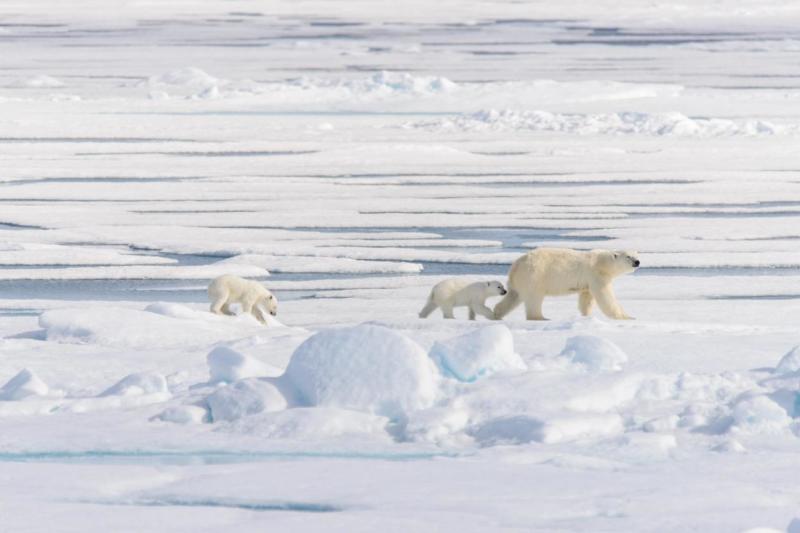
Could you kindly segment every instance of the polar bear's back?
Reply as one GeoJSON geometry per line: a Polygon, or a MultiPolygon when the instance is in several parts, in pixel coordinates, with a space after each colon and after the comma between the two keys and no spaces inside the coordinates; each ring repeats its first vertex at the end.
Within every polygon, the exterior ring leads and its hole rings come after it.
{"type": "Polygon", "coordinates": [[[458,278],[452,278],[441,281],[434,286],[431,292],[431,296],[434,301],[438,303],[450,302],[457,303],[467,303],[465,302],[459,302],[466,296],[465,291],[472,283],[472,281],[458,278]]]}
{"type": "Polygon", "coordinates": [[[528,292],[535,291],[550,295],[568,294],[586,290],[593,276],[593,253],[561,248],[538,248],[523,255],[514,262],[509,273],[509,287],[523,295],[528,292]]]}
{"type": "Polygon", "coordinates": [[[248,293],[260,293],[267,291],[260,283],[229,274],[225,274],[214,279],[210,284],[208,288],[209,297],[213,299],[226,296],[232,299],[236,299],[248,293]]]}

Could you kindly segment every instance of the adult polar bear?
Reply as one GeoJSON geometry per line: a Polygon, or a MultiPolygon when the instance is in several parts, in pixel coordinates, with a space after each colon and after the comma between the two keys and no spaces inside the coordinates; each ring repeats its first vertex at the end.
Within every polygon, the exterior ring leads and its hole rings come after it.
{"type": "Polygon", "coordinates": [[[525,303],[527,320],[546,320],[541,312],[544,297],[579,293],[579,310],[583,316],[589,315],[595,300],[606,316],[615,319],[630,319],[616,300],[611,283],[614,278],[634,271],[640,264],[637,252],[600,250],[582,251],[559,248],[538,248],[523,255],[512,264],[508,279],[508,293],[494,308],[495,319],[501,319],[521,303],[525,303]]]}

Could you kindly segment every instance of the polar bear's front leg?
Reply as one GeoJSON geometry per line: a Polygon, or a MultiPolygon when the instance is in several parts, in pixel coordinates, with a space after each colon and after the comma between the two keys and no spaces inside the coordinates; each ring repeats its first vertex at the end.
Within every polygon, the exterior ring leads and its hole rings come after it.
{"type": "Polygon", "coordinates": [[[218,314],[233,315],[229,308],[228,295],[226,294],[223,296],[218,297],[211,303],[211,312],[218,314]]]}
{"type": "Polygon", "coordinates": [[[589,316],[592,310],[594,302],[594,298],[589,290],[585,290],[580,293],[579,298],[579,310],[583,316],[589,316]]]}
{"type": "Polygon", "coordinates": [[[604,314],[610,318],[621,320],[633,318],[627,315],[617,301],[610,283],[603,285],[596,285],[591,287],[591,294],[604,314]]]}
{"type": "Polygon", "coordinates": [[[470,320],[475,320],[477,314],[479,314],[490,320],[494,320],[494,312],[484,304],[479,302],[474,303],[470,304],[469,309],[469,316],[470,320]]]}
{"type": "Polygon", "coordinates": [[[242,302],[243,312],[250,314],[257,319],[260,323],[266,324],[266,321],[260,309],[255,305],[257,302],[251,299],[248,299],[242,302]]]}
{"type": "Polygon", "coordinates": [[[437,307],[437,305],[433,299],[429,298],[425,305],[419,314],[419,318],[427,318],[437,307]]]}

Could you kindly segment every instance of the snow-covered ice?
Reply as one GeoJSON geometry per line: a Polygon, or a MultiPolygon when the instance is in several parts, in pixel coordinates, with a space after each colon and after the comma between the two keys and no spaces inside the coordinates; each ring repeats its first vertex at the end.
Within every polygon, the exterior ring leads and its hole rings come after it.
{"type": "Polygon", "coordinates": [[[800,492],[795,471],[800,444],[800,230],[798,26],[800,6],[783,0],[460,2],[174,0],[125,2],[31,0],[0,5],[0,412],[0,531],[375,531],[628,531],[800,531],[800,492]],[[501,281],[518,255],[538,245],[639,250],[643,268],[613,285],[633,321],[579,316],[575,296],[545,300],[547,322],[526,322],[519,310],[500,323],[415,318],[432,284],[452,276],[501,281]],[[234,306],[235,317],[208,312],[207,282],[224,272],[257,279],[280,298],[280,314],[264,326],[234,306]]]}
{"type": "Polygon", "coordinates": [[[437,364],[444,375],[466,382],[471,382],[498,372],[507,371],[521,371],[527,369],[527,365],[514,350],[512,332],[505,326],[501,325],[485,326],[450,340],[436,342],[431,350],[430,355],[437,364]]]}

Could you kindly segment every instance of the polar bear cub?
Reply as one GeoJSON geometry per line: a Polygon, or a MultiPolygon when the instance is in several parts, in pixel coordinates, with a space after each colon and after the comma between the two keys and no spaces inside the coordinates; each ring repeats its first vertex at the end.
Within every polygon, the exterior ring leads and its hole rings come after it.
{"type": "Polygon", "coordinates": [[[262,323],[266,324],[266,318],[263,313],[265,308],[272,316],[277,316],[277,299],[261,283],[232,275],[223,275],[213,279],[208,288],[208,294],[211,301],[211,311],[217,314],[234,315],[229,306],[234,303],[239,303],[242,307],[243,312],[251,314],[262,323]]]}
{"type": "Polygon", "coordinates": [[[494,312],[485,305],[485,301],[492,296],[503,295],[507,292],[501,283],[497,281],[479,282],[472,282],[468,280],[453,278],[437,283],[432,289],[426,304],[419,314],[419,318],[427,318],[437,307],[441,308],[443,317],[449,319],[454,318],[453,307],[469,306],[469,320],[475,320],[477,313],[489,319],[494,319],[494,312]]]}
{"type": "Polygon", "coordinates": [[[500,319],[524,302],[527,320],[545,320],[542,311],[544,297],[578,293],[579,297],[579,309],[582,315],[589,316],[595,300],[606,316],[615,319],[631,319],[617,301],[612,288],[612,280],[621,275],[632,272],[641,265],[637,252],[601,250],[581,251],[559,248],[539,248],[523,255],[512,264],[508,279],[508,293],[494,308],[495,318],[500,319]]]}

